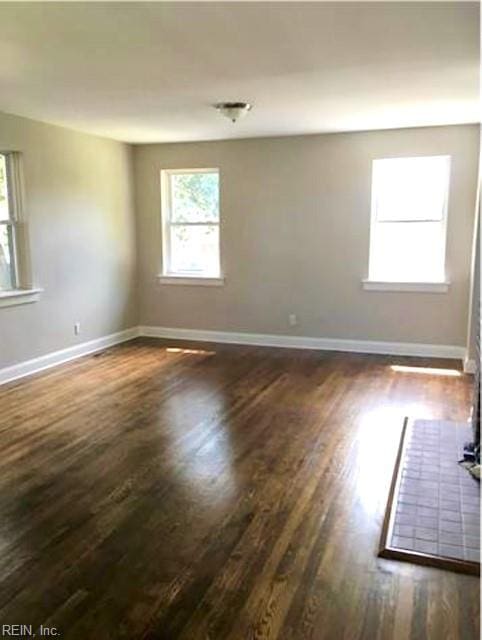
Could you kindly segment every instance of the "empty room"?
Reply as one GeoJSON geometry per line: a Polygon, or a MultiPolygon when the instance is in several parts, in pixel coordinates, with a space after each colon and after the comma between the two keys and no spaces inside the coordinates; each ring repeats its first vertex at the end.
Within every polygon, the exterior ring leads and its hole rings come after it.
{"type": "Polygon", "coordinates": [[[0,638],[60,637],[70,640],[475,640],[480,637],[480,290],[479,173],[480,143],[480,6],[472,2],[113,2],[0,2],[0,638]]]}

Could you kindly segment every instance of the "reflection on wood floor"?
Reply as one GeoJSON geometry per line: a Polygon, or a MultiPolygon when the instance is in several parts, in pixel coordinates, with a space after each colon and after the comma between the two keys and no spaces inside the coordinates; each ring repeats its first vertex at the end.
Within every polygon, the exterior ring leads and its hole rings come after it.
{"type": "Polygon", "coordinates": [[[0,478],[0,624],[55,625],[66,639],[262,640],[415,639],[478,639],[479,586],[477,578],[377,558],[378,542],[404,416],[464,420],[468,417],[471,378],[424,371],[393,369],[391,365],[454,369],[454,362],[140,339],[0,388],[1,471],[0,478]]]}

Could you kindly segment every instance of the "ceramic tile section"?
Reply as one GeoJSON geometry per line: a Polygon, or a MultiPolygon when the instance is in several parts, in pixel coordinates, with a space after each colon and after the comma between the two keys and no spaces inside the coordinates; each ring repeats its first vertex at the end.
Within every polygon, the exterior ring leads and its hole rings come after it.
{"type": "Polygon", "coordinates": [[[394,500],[395,518],[389,546],[401,550],[414,551],[451,558],[475,562],[480,562],[480,484],[457,462],[462,458],[463,444],[471,439],[470,425],[450,422],[418,420],[408,425],[400,468],[401,478],[398,494],[394,500]]]}

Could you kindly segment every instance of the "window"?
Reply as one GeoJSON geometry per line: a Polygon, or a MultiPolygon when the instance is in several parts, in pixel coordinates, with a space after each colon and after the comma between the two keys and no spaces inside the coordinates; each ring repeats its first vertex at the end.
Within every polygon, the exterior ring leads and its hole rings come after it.
{"type": "Polygon", "coordinates": [[[379,159],[373,161],[371,233],[370,238],[369,281],[408,283],[445,283],[445,255],[447,211],[450,164],[450,156],[429,156],[427,157],[379,159]]]}
{"type": "Polygon", "coordinates": [[[188,170],[165,170],[161,172],[162,213],[163,229],[163,276],[182,278],[220,278],[220,225],[219,202],[219,169],[190,169],[188,170]]]}
{"type": "Polygon", "coordinates": [[[22,206],[21,154],[17,152],[0,152],[0,307],[11,306],[35,302],[39,299],[42,289],[32,287],[32,278],[30,258],[29,253],[28,230],[22,206]]]}
{"type": "Polygon", "coordinates": [[[0,291],[11,290],[17,288],[16,231],[16,219],[14,185],[13,186],[11,155],[4,153],[0,155],[0,291]]]}

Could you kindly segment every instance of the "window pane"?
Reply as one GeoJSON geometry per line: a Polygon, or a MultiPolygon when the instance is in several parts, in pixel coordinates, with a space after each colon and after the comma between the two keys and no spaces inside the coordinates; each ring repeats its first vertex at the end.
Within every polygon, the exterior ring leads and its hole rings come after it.
{"type": "Polygon", "coordinates": [[[9,205],[7,183],[7,170],[6,159],[5,155],[0,154],[0,221],[4,221],[9,219],[9,205]]]}
{"type": "Polygon", "coordinates": [[[13,268],[13,263],[12,248],[13,244],[12,239],[12,228],[8,225],[2,224],[0,227],[0,289],[11,289],[14,287],[13,268]]]}
{"type": "Polygon", "coordinates": [[[215,277],[219,276],[220,271],[219,262],[219,229],[218,225],[185,226],[181,225],[170,227],[171,236],[170,273],[183,273],[202,276],[215,277]]]}
{"type": "Polygon", "coordinates": [[[170,175],[171,197],[171,221],[176,222],[217,222],[219,218],[219,175],[217,171],[207,173],[187,173],[170,175]]]}
{"type": "Polygon", "coordinates": [[[445,202],[449,175],[449,156],[435,156],[431,157],[386,159],[374,161],[374,195],[377,221],[393,221],[442,220],[444,213],[445,202]]]}
{"type": "Polygon", "coordinates": [[[418,223],[404,223],[382,224],[376,226],[372,238],[369,278],[373,280],[408,282],[441,282],[445,279],[444,267],[445,241],[443,223],[433,222],[422,222],[418,223]]]}

